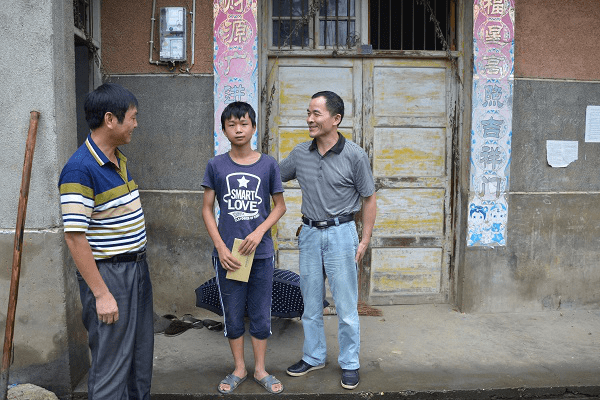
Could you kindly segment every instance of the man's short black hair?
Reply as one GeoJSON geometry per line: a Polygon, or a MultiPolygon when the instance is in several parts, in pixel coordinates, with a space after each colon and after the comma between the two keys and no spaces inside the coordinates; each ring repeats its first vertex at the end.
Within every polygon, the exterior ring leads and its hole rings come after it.
{"type": "Polygon", "coordinates": [[[137,98],[127,89],[122,86],[115,83],[105,83],[86,95],[84,105],[85,117],[89,127],[92,130],[100,127],[103,123],[105,114],[109,112],[115,115],[119,124],[123,123],[125,115],[129,108],[138,106],[137,98]]]}
{"type": "Polygon", "coordinates": [[[321,91],[316,93],[312,96],[312,100],[319,97],[324,97],[326,101],[325,105],[331,116],[336,116],[334,115],[340,114],[341,118],[340,119],[340,124],[343,119],[344,115],[344,103],[340,96],[335,93],[331,91],[321,91]]]}
{"type": "Polygon", "coordinates": [[[256,128],[256,114],[252,106],[245,102],[233,102],[226,106],[221,115],[221,122],[223,131],[225,131],[225,122],[232,118],[236,118],[241,119],[247,114],[251,121],[253,127],[256,128]]]}

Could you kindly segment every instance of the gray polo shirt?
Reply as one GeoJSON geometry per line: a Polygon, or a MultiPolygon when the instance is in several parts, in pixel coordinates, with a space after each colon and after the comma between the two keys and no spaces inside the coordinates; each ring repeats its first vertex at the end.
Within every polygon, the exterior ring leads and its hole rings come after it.
{"type": "Polygon", "coordinates": [[[361,197],[368,197],[375,193],[374,181],[368,157],[365,151],[355,143],[346,139],[338,133],[339,137],[338,142],[324,155],[320,154],[315,140],[298,144],[291,152],[288,157],[280,162],[281,180],[285,182],[294,179],[298,180],[302,193],[302,200],[301,211],[304,216],[312,220],[326,220],[338,216],[358,212],[361,207],[361,197]]]}

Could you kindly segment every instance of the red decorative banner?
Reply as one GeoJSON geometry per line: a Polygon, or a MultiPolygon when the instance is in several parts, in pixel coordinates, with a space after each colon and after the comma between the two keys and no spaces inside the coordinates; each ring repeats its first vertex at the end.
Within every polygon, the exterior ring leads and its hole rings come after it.
{"type": "MultiPolygon", "coordinates": [[[[237,101],[244,101],[248,103],[258,112],[258,48],[257,25],[257,0],[214,0],[213,6],[214,16],[214,100],[215,116],[214,135],[215,155],[227,152],[230,148],[230,144],[222,132],[220,117],[223,110],[228,104],[237,101]]],[[[257,149],[257,136],[255,133],[252,143],[252,148],[257,149]]]]}

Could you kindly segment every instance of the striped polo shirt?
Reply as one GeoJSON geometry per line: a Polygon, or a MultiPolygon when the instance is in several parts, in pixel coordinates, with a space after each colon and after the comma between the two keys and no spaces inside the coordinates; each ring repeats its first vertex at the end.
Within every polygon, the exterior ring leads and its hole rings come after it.
{"type": "Polygon", "coordinates": [[[145,247],[147,241],[144,216],[139,197],[138,187],[127,171],[126,158],[117,148],[118,168],[107,158],[88,135],[87,139],[72,156],[63,168],[59,181],[62,215],[65,232],[85,232],[95,259],[99,260],[121,254],[139,251],[145,247]]]}
{"type": "Polygon", "coordinates": [[[367,154],[360,146],[338,133],[339,137],[337,142],[324,156],[319,153],[315,139],[311,141],[298,144],[290,153],[288,157],[280,162],[281,180],[285,182],[293,179],[297,179],[302,192],[302,200],[301,211],[304,216],[312,220],[321,221],[344,215],[358,212],[362,206],[360,197],[368,197],[375,193],[375,186],[370,164],[367,154]]]}

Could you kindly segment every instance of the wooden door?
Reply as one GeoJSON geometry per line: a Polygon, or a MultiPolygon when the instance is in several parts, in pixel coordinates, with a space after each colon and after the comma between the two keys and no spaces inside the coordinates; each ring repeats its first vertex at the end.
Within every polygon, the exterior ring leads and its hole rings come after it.
{"type": "Polygon", "coordinates": [[[363,267],[365,278],[362,282],[363,296],[368,296],[370,304],[394,304],[444,302],[448,300],[448,281],[451,245],[450,203],[452,130],[449,115],[453,115],[454,93],[452,73],[446,60],[365,59],[363,74],[364,78],[364,140],[363,145],[371,156],[377,191],[378,213],[371,243],[371,257],[363,267]]]}
{"type": "MultiPolygon", "coordinates": [[[[448,269],[451,244],[450,215],[451,137],[450,120],[453,88],[448,65],[444,60],[412,60],[341,58],[278,57],[270,60],[268,88],[275,86],[273,101],[267,108],[270,152],[279,160],[285,158],[297,143],[310,140],[307,132],[306,111],[313,93],[323,90],[331,90],[342,96],[346,109],[340,132],[363,147],[370,156],[377,189],[378,213],[370,249],[360,268],[361,298],[372,304],[389,304],[443,302],[448,298],[448,269]]],[[[274,236],[277,248],[277,267],[299,272],[296,232],[300,224],[301,193],[296,180],[284,184],[287,212],[277,225],[274,236]]]]}

